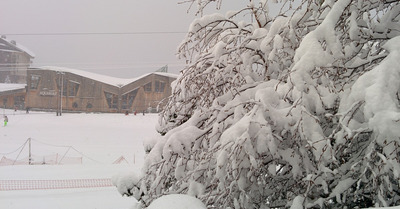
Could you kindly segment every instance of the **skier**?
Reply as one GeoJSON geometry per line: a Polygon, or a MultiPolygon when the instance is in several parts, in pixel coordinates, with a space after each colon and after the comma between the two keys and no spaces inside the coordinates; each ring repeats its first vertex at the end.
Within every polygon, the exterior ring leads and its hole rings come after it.
{"type": "Polygon", "coordinates": [[[4,119],[4,126],[6,126],[8,122],[8,118],[5,114],[4,119]]]}

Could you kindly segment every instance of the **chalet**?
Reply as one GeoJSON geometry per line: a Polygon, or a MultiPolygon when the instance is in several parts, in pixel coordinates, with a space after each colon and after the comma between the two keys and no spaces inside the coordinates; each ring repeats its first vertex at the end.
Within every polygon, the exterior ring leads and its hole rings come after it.
{"type": "Polygon", "coordinates": [[[23,109],[26,107],[25,106],[26,84],[20,84],[0,83],[0,107],[5,108],[14,108],[23,109]]]}
{"type": "Polygon", "coordinates": [[[177,75],[164,72],[155,72],[144,75],[138,78],[128,79],[121,79],[73,69],[54,67],[43,67],[41,68],[29,69],[27,72],[27,81],[25,101],[25,106],[31,109],[60,111],[83,112],[156,112],[161,101],[171,95],[171,84],[177,77],[177,75]]]}
{"type": "Polygon", "coordinates": [[[36,56],[26,48],[20,44],[15,41],[6,39],[6,36],[1,36],[0,39],[0,83],[26,83],[26,76],[27,70],[31,64],[31,60],[36,56]]]}

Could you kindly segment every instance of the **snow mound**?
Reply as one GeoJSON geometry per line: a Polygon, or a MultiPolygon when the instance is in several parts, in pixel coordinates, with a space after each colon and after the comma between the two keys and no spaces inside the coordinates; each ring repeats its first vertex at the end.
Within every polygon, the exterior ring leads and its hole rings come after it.
{"type": "Polygon", "coordinates": [[[170,195],[166,195],[161,197],[157,199],[153,202],[150,205],[147,209],[206,209],[206,206],[198,199],[194,197],[188,195],[178,194],[172,194],[170,195]]]}

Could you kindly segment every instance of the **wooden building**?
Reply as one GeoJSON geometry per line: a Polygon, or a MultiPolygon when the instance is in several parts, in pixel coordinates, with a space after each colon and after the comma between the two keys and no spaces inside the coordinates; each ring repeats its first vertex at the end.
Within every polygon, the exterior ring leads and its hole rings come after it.
{"type": "Polygon", "coordinates": [[[25,106],[31,109],[46,110],[51,110],[59,112],[131,112],[156,112],[161,101],[166,98],[171,94],[171,82],[177,78],[178,75],[161,72],[150,73],[134,79],[120,79],[73,69],[54,67],[46,67],[38,69],[29,69],[27,75],[27,86],[25,102],[25,106]]]}
{"type": "Polygon", "coordinates": [[[0,107],[5,108],[11,108],[24,109],[25,107],[26,84],[8,84],[0,83],[0,107]]]}
{"type": "Polygon", "coordinates": [[[34,54],[20,44],[15,41],[6,39],[6,36],[1,36],[0,39],[0,83],[26,83],[26,78],[27,70],[31,63],[31,59],[34,59],[34,54]]]}

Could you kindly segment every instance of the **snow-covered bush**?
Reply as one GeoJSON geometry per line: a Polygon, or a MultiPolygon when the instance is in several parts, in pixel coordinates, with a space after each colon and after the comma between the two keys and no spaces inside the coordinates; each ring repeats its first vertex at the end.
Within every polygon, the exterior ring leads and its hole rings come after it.
{"type": "Polygon", "coordinates": [[[118,192],[122,195],[133,196],[136,200],[140,199],[143,194],[138,186],[140,181],[140,175],[136,174],[120,174],[122,175],[117,175],[112,178],[112,184],[118,188],[118,192]]]}
{"type": "MultiPolygon", "coordinates": [[[[188,35],[179,48],[180,55],[189,62],[174,85],[173,93],[160,117],[159,131],[163,136],[158,139],[147,156],[142,180],[135,185],[144,193],[140,200],[146,206],[155,199],[165,194],[184,193],[200,198],[209,208],[273,208],[280,207],[333,208],[399,205],[400,143],[400,3],[396,0],[325,0],[279,1],[281,6],[280,13],[274,17],[268,16],[270,3],[265,0],[256,1],[250,0],[248,6],[239,11],[204,16],[194,21],[190,26],[188,35]]],[[[188,0],[202,9],[213,0],[188,0]]]]}
{"type": "Polygon", "coordinates": [[[172,194],[170,195],[166,195],[159,198],[154,201],[149,205],[148,209],[199,209],[206,209],[206,206],[199,200],[193,197],[188,195],[178,194],[172,194]]]}

